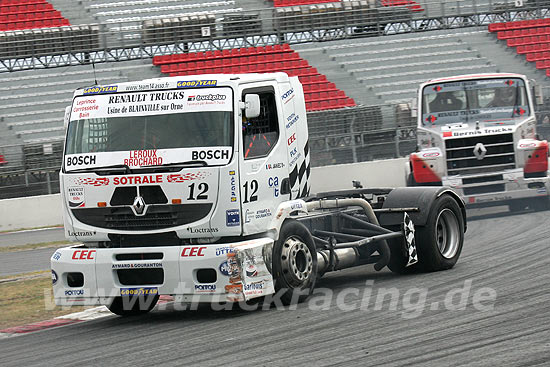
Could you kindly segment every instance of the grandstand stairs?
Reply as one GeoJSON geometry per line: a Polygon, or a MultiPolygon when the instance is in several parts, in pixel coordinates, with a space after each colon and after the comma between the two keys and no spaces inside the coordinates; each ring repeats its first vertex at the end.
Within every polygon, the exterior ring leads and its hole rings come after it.
{"type": "Polygon", "coordinates": [[[300,53],[301,57],[307,60],[309,64],[317,69],[322,74],[326,75],[327,79],[334,83],[338,89],[344,90],[348,96],[354,99],[357,104],[369,105],[378,104],[371,98],[370,100],[367,93],[365,93],[364,88],[354,77],[345,72],[332,60],[327,52],[327,48],[316,43],[317,44],[303,44],[293,45],[293,48],[300,53]]]}
{"type": "Polygon", "coordinates": [[[445,30],[368,38],[354,39],[324,43],[321,47],[317,45],[295,45],[295,49],[314,66],[359,103],[370,105],[387,103],[391,104],[410,101],[414,96],[416,89],[419,84],[432,78],[463,74],[495,72],[517,72],[528,76],[544,86],[549,84],[543,72],[535,70],[534,63],[526,62],[524,56],[516,55],[515,49],[506,47],[505,42],[499,42],[494,35],[488,33],[486,27],[480,27],[449,31],[445,30]]]}
{"type": "Polygon", "coordinates": [[[61,0],[48,0],[48,2],[52,4],[55,9],[61,12],[64,17],[68,19],[72,25],[92,24],[97,22],[91,14],[84,9],[82,0],[75,0],[71,1],[61,0]],[[77,4],[75,7],[75,2],[77,4]]]}

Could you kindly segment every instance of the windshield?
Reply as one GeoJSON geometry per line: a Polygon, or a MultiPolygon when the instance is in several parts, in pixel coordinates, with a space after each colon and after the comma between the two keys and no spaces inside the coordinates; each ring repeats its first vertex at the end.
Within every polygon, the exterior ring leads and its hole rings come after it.
{"type": "Polygon", "coordinates": [[[530,112],[524,80],[517,78],[500,78],[496,79],[487,79],[440,83],[426,86],[422,92],[422,125],[441,125],[477,121],[504,121],[508,120],[513,124],[513,119],[528,116],[530,112]]]}
{"type": "Polygon", "coordinates": [[[202,160],[209,164],[222,164],[230,158],[234,140],[233,103],[232,89],[223,88],[213,88],[127,93],[76,97],[73,103],[66,141],[66,166],[75,169],[121,164],[135,167],[140,166],[164,164],[195,160],[202,160]],[[137,157],[153,157],[158,159],[133,159],[137,157]],[[209,158],[215,159],[215,162],[208,162],[209,158]]]}
{"type": "Polygon", "coordinates": [[[143,116],[100,118],[71,121],[68,131],[66,154],[71,154],[157,149],[232,146],[233,141],[232,114],[228,112],[218,111],[214,112],[199,112],[143,116]]]}

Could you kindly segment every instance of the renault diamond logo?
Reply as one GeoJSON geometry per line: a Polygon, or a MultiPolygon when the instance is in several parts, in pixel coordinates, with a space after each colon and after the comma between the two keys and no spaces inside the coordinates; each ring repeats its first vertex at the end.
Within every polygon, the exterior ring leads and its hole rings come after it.
{"type": "Polygon", "coordinates": [[[473,150],[474,155],[475,155],[478,160],[482,160],[484,158],[487,151],[487,150],[484,145],[480,142],[481,143],[477,143],[473,150]]]}
{"type": "Polygon", "coordinates": [[[145,210],[145,203],[142,197],[141,196],[137,196],[135,199],[133,204],[132,207],[136,215],[143,215],[145,210]]]}

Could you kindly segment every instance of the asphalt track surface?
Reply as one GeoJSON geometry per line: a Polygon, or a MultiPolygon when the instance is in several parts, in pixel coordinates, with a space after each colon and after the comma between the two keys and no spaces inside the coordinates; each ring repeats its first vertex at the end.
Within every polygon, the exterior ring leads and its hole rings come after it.
{"type": "Polygon", "coordinates": [[[326,275],[317,285],[333,295],[323,298],[328,293],[315,292],[310,301],[298,305],[295,310],[211,311],[209,306],[193,311],[174,310],[172,305],[137,318],[122,318],[114,316],[0,340],[1,366],[86,365],[245,365],[253,366],[276,365],[374,365],[493,366],[497,365],[520,366],[548,365],[550,358],[550,272],[550,212],[539,212],[514,215],[478,216],[470,221],[463,253],[455,268],[444,272],[397,277],[387,270],[376,272],[370,267],[360,267],[326,275]],[[449,291],[463,289],[471,280],[471,287],[464,309],[460,309],[460,294],[449,305],[444,302],[449,291]],[[491,288],[496,294],[496,298],[474,306],[472,295],[485,287],[491,288]],[[398,292],[398,303],[392,308],[389,296],[376,308],[375,299],[386,289],[394,287],[398,292]],[[405,295],[419,286],[426,291],[426,302],[405,302],[405,295]],[[355,287],[360,295],[347,295],[343,304],[351,309],[346,312],[335,302],[347,287],[355,287]],[[366,288],[371,289],[372,294],[366,311],[358,306],[366,288]],[[311,305],[326,306],[326,310],[311,309],[311,305]]]}
{"type": "Polygon", "coordinates": [[[0,276],[15,275],[21,273],[25,273],[46,270],[50,270],[50,259],[56,248],[43,248],[45,249],[11,252],[0,252],[0,276]]]}
{"type": "Polygon", "coordinates": [[[16,246],[20,245],[40,243],[65,240],[64,229],[61,227],[56,227],[54,228],[49,228],[34,230],[30,230],[11,232],[0,233],[0,247],[16,246]]]}

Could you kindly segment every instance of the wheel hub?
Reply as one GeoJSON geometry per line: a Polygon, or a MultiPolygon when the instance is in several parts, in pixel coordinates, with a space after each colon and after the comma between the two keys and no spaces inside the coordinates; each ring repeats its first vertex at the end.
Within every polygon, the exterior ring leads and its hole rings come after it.
{"type": "Polygon", "coordinates": [[[449,259],[454,257],[458,251],[460,234],[459,233],[460,229],[458,220],[452,210],[448,209],[444,209],[439,214],[436,221],[436,234],[435,232],[437,246],[442,256],[449,259]]]}
{"type": "Polygon", "coordinates": [[[300,285],[309,278],[313,270],[313,258],[311,252],[305,243],[295,237],[290,237],[284,242],[281,257],[282,268],[283,274],[289,284],[300,285]]]}

